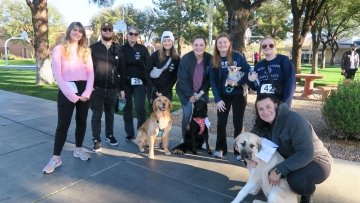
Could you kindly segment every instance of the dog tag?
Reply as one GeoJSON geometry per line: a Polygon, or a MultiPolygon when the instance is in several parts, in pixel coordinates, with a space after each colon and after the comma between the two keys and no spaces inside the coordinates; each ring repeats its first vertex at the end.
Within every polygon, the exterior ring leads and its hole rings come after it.
{"type": "Polygon", "coordinates": [[[164,130],[159,129],[159,131],[157,135],[157,137],[162,137],[164,132],[164,130]]]}

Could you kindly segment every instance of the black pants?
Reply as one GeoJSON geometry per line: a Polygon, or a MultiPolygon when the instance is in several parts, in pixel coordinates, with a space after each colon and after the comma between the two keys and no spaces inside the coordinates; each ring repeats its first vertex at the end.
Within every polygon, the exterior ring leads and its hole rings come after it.
{"type": "Polygon", "coordinates": [[[114,135],[113,132],[114,117],[115,109],[115,105],[118,91],[116,89],[112,89],[98,88],[96,87],[91,96],[91,108],[92,112],[93,112],[91,121],[92,129],[92,133],[93,139],[101,142],[100,133],[101,135],[101,118],[104,111],[105,114],[105,133],[106,137],[109,137],[110,135],[114,135]]]}
{"type": "Polygon", "coordinates": [[[357,71],[357,67],[356,69],[348,69],[346,72],[346,79],[354,79],[355,75],[357,71]]]}
{"type": "MultiPolygon", "coordinates": [[[[247,95],[243,97],[242,93],[237,95],[225,96],[221,96],[223,101],[224,101],[226,110],[223,112],[217,111],[217,137],[216,146],[215,150],[217,151],[222,150],[225,155],[227,152],[226,131],[226,128],[230,107],[232,107],[233,115],[234,137],[235,138],[241,133],[243,126],[243,119],[247,102],[247,95]]],[[[234,151],[235,154],[238,154],[237,151],[234,151]]]]}
{"type": "MultiPolygon", "coordinates": [[[[70,126],[74,108],[76,109],[76,114],[75,118],[76,122],[75,137],[76,147],[82,147],[86,129],[86,124],[89,106],[89,101],[83,102],[79,100],[75,103],[74,103],[67,99],[65,95],[59,90],[58,95],[57,105],[58,113],[58,120],[56,132],[55,136],[54,149],[53,155],[60,156],[61,152],[66,140],[69,127],[70,126]]],[[[75,81],[78,91],[80,96],[85,89],[86,85],[86,81],[75,81]]]]}
{"type": "Polygon", "coordinates": [[[292,172],[288,174],[287,179],[288,182],[291,189],[296,193],[302,196],[309,196],[313,194],[315,192],[316,188],[315,184],[319,184],[326,180],[329,176],[331,171],[331,165],[318,161],[314,160],[311,162],[306,166],[302,168],[292,172]]]}
{"type": "Polygon", "coordinates": [[[135,135],[133,121],[133,104],[132,99],[134,96],[135,108],[137,116],[137,129],[145,122],[146,118],[145,100],[146,96],[146,89],[145,85],[125,85],[125,90],[126,104],[123,111],[123,116],[125,127],[125,131],[127,135],[127,136],[132,137],[135,135]]]}

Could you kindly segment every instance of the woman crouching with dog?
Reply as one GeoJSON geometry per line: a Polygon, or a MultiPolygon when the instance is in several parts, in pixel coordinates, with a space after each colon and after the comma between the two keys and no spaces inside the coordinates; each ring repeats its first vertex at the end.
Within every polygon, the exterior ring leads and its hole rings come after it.
{"type": "MultiPolygon", "coordinates": [[[[232,106],[233,114],[234,138],[241,133],[243,126],[243,121],[247,99],[247,89],[242,86],[246,84],[248,78],[248,74],[250,67],[240,53],[233,51],[230,37],[225,33],[219,35],[215,41],[214,54],[212,58],[212,63],[209,72],[211,86],[217,108],[217,137],[216,146],[214,154],[215,158],[222,158],[227,153],[226,128],[229,113],[232,106]]],[[[238,155],[238,152],[234,150],[235,155],[238,155]]],[[[240,160],[240,155],[236,157],[240,160]]]]}
{"type": "MultiPolygon", "coordinates": [[[[280,103],[273,95],[267,94],[259,95],[255,103],[256,118],[254,127],[251,132],[270,140],[279,146],[276,150],[286,159],[269,172],[269,183],[274,186],[278,185],[281,178],[287,178],[287,182],[293,191],[301,196],[301,203],[311,203],[316,187],[315,185],[323,182],[330,176],[331,166],[333,160],[330,154],[316,134],[312,126],[304,117],[293,111],[291,111],[286,103],[280,103]]],[[[255,167],[256,163],[247,161],[248,167],[255,167]]]]}

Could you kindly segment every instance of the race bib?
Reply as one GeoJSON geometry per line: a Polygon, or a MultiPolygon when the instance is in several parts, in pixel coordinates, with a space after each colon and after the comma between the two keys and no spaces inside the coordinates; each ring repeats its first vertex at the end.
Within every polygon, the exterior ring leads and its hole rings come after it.
{"type": "Polygon", "coordinates": [[[141,79],[137,78],[131,78],[131,85],[143,85],[143,83],[141,79]]]}
{"type": "Polygon", "coordinates": [[[274,94],[274,90],[272,84],[262,84],[260,89],[260,93],[265,94],[263,93],[268,94],[274,94]]]}

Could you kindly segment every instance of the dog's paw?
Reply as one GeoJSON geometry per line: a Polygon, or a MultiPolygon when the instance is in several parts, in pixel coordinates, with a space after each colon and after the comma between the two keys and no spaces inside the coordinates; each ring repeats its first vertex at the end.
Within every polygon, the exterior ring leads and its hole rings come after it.
{"type": "Polygon", "coordinates": [[[155,159],[154,154],[149,154],[149,159],[154,159],[154,157],[155,159]]]}
{"type": "Polygon", "coordinates": [[[165,153],[165,155],[169,156],[170,154],[171,156],[171,152],[168,150],[166,150],[165,153]]]}
{"type": "Polygon", "coordinates": [[[144,152],[145,151],[144,147],[139,147],[140,152],[144,152]]]}
{"type": "Polygon", "coordinates": [[[212,155],[212,151],[211,150],[207,150],[207,153],[210,155],[212,155]]]}
{"type": "Polygon", "coordinates": [[[197,152],[196,151],[192,151],[192,154],[197,155],[197,152]]]}
{"type": "Polygon", "coordinates": [[[183,153],[185,152],[180,149],[174,149],[173,152],[175,154],[182,154],[180,155],[185,154],[183,153]]]}

